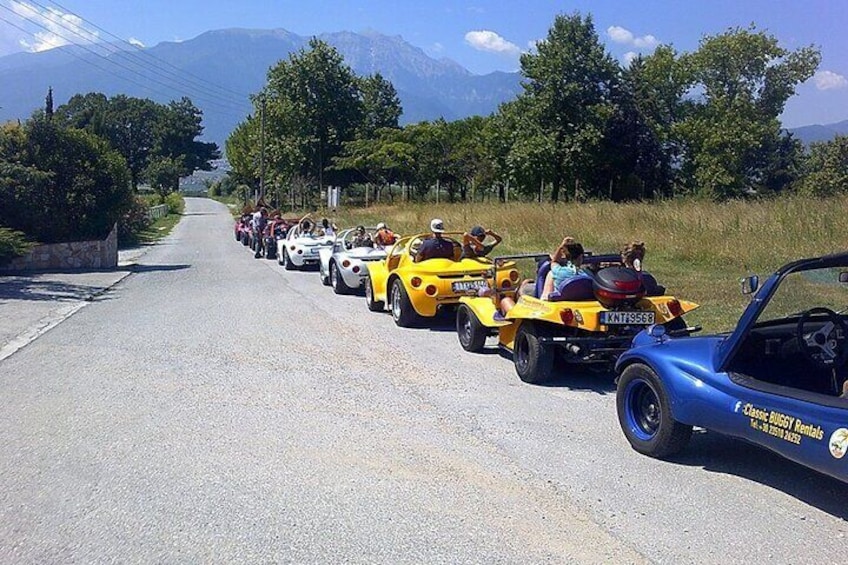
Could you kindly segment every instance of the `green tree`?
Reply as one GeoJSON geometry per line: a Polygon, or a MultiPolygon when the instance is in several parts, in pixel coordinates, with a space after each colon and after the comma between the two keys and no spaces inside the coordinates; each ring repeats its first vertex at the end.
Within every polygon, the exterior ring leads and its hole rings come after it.
{"type": "Polygon", "coordinates": [[[324,184],[324,170],[340,152],[344,142],[353,139],[363,120],[363,105],[355,76],[336,49],[314,38],[309,43],[309,49],[303,49],[291,55],[288,61],[282,61],[269,70],[267,85],[257,101],[266,100],[266,131],[274,136],[269,144],[270,156],[278,169],[307,176],[314,175],[318,180],[318,191],[322,192],[324,184]]]}
{"type": "MultiPolygon", "coordinates": [[[[220,156],[216,143],[210,142],[202,142],[195,139],[203,134],[202,113],[186,96],[179,101],[172,101],[166,107],[154,129],[155,141],[151,158],[172,166],[179,166],[179,174],[176,181],[169,187],[171,191],[177,191],[179,177],[187,176],[197,170],[211,170],[211,160],[216,159],[220,156]]],[[[153,170],[162,170],[158,166],[153,170]]]]}
{"type": "Polygon", "coordinates": [[[398,128],[398,121],[402,113],[402,109],[397,92],[392,83],[378,74],[358,79],[358,84],[361,94],[363,115],[360,130],[360,137],[373,137],[378,130],[384,128],[398,128]]]}
{"type": "Polygon", "coordinates": [[[814,196],[829,196],[848,191],[848,136],[838,136],[832,140],[827,142],[812,143],[809,148],[809,153],[803,160],[802,168],[803,172],[797,186],[798,190],[803,193],[814,196]]]}
{"type": "MultiPolygon", "coordinates": [[[[722,34],[705,37],[696,52],[683,56],[682,64],[689,67],[692,73],[691,89],[700,95],[693,103],[691,112],[677,127],[685,140],[684,167],[692,171],[691,190],[710,198],[723,199],[763,190],[767,185],[764,180],[772,159],[762,148],[781,146],[781,125],[778,118],[788,98],[794,94],[796,86],[812,76],[820,61],[820,52],[812,46],[789,51],[779,45],[776,37],[757,31],[753,26],[747,29],[732,29],[722,34]]],[[[784,143],[784,149],[791,147],[784,143]]]]}
{"type": "Polygon", "coordinates": [[[557,201],[563,188],[574,183],[576,188],[579,179],[586,176],[597,159],[597,154],[607,123],[614,111],[611,94],[619,67],[600,43],[591,16],[581,17],[578,13],[570,16],[558,15],[548,33],[547,37],[536,45],[537,53],[526,53],[521,56],[521,70],[526,80],[522,97],[528,99],[534,127],[526,128],[523,133],[539,137],[535,140],[523,138],[519,143],[528,157],[544,148],[552,160],[549,179],[552,186],[551,199],[557,201]]]}

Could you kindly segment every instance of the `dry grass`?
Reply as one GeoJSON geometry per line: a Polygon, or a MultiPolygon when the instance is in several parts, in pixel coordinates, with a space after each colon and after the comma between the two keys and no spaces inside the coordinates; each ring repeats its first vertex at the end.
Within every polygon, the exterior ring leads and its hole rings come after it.
{"type": "Polygon", "coordinates": [[[738,278],[750,273],[767,274],[790,260],[842,251],[848,248],[848,195],[824,200],[787,196],[771,200],[755,201],[735,201],[721,204],[690,200],[619,204],[607,202],[544,204],[420,204],[400,206],[375,206],[365,209],[341,210],[335,219],[339,226],[386,222],[398,233],[426,232],[431,217],[441,217],[449,230],[466,230],[476,223],[492,228],[504,237],[500,253],[552,251],[564,235],[572,235],[595,252],[618,252],[628,240],[639,239],[646,242],[648,251],[645,266],[675,295],[701,303],[701,308],[688,317],[688,322],[701,324],[709,331],[724,331],[732,328],[747,300],[739,293],[738,278]]]}

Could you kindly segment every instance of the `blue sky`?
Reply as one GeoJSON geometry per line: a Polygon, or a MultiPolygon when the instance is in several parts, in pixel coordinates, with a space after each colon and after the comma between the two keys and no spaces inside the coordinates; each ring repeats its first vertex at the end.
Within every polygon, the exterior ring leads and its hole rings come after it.
{"type": "Polygon", "coordinates": [[[209,30],[232,27],[255,28],[282,28],[306,36],[325,32],[372,30],[389,35],[399,35],[434,57],[449,57],[476,73],[518,70],[518,56],[544,36],[558,13],[592,14],[599,35],[614,58],[624,61],[635,52],[650,53],[657,44],[671,44],[680,52],[695,50],[702,36],[720,33],[731,27],[746,27],[752,24],[776,36],[783,47],[792,49],[813,44],[821,48],[822,60],[817,76],[798,88],[798,95],[789,101],[783,119],[785,127],[837,122],[848,118],[848,0],[706,0],[698,1],[664,0],[616,1],[594,0],[566,1],[529,0],[454,2],[443,0],[346,1],[342,0],[244,0],[234,1],[203,0],[0,0],[0,56],[59,45],[65,41],[13,13],[25,14],[51,28],[51,22],[62,17],[64,25],[78,26],[80,34],[93,40],[109,38],[104,31],[151,47],[159,42],[187,40],[209,30]],[[25,33],[2,20],[7,20],[31,32],[25,33]]]}

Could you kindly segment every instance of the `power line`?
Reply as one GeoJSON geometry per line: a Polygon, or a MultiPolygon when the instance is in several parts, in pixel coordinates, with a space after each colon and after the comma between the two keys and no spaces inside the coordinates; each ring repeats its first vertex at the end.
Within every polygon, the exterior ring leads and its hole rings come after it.
{"type": "MultiPolygon", "coordinates": [[[[210,83],[204,79],[190,72],[180,68],[130,42],[115,34],[84,18],[78,14],[69,10],[54,0],[47,0],[52,4],[65,11],[65,13],[73,15],[77,17],[82,21],[125,44],[128,45],[140,53],[181,73],[198,80],[205,87],[210,86],[231,95],[235,95],[238,99],[242,100],[251,96],[242,92],[237,92],[216,84],[210,83]]],[[[39,4],[31,0],[33,4],[39,4]]]]}
{"type": "MultiPolygon", "coordinates": [[[[125,65],[111,57],[106,56],[82,44],[76,44],[77,47],[91,54],[144,80],[153,82],[170,90],[179,90],[174,85],[166,83],[154,77],[144,75],[136,70],[125,65]]],[[[243,112],[245,108],[241,104],[227,100],[211,98],[205,95],[195,95],[196,99],[204,101],[226,112],[243,112]]],[[[0,7],[47,31],[56,35],[68,42],[73,43],[68,37],[51,29],[32,18],[17,13],[1,3],[0,7]]],[[[94,66],[111,75],[125,80],[168,98],[172,98],[172,96],[118,74],[98,66],[94,66]]],[[[32,37],[36,37],[34,34],[5,19],[2,20],[32,37]]],[[[88,40],[84,35],[60,24],[62,28],[81,38],[88,40]]],[[[78,57],[85,61],[89,61],[84,58],[78,57]]],[[[108,51],[114,55],[115,51],[108,51]]],[[[73,55],[72,50],[67,51],[73,55]]]]}
{"type": "MultiPolygon", "coordinates": [[[[245,99],[249,98],[249,94],[241,93],[209,82],[202,78],[176,66],[161,58],[157,57],[151,53],[111,32],[70,10],[54,0],[48,0],[49,2],[62,10],[67,14],[73,15],[92,27],[121,42],[140,54],[177,71],[179,75],[165,69],[158,67],[154,67],[157,71],[176,76],[181,80],[189,83],[198,85],[203,88],[214,88],[229,96],[233,96],[240,102],[245,99]],[[182,77],[185,75],[190,78],[182,77]]],[[[49,9],[34,0],[29,0],[31,3],[44,9],[49,9]]],[[[129,54],[142,61],[142,57],[138,56],[132,52],[121,51],[124,54],[129,54]]],[[[144,64],[149,64],[149,61],[143,61],[144,64]]]]}

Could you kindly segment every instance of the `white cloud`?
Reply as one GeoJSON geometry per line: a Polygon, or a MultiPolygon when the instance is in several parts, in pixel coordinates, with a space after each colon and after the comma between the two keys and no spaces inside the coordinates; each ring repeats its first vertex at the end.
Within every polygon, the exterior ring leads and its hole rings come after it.
{"type": "Polygon", "coordinates": [[[633,60],[637,58],[639,54],[633,51],[629,51],[624,54],[622,58],[625,65],[625,66],[629,67],[631,64],[633,60]]]}
{"type": "Polygon", "coordinates": [[[131,37],[126,41],[135,47],[144,48],[145,46],[141,40],[131,37]]]}
{"type": "Polygon", "coordinates": [[[607,30],[607,35],[613,42],[636,47],[642,49],[652,49],[659,44],[658,39],[652,35],[636,36],[630,31],[620,26],[610,26],[607,30]]]}
{"type": "Polygon", "coordinates": [[[477,50],[513,55],[518,55],[521,51],[518,46],[506,40],[498,34],[492,31],[487,30],[471,31],[465,34],[465,41],[477,50]]]}
{"type": "Polygon", "coordinates": [[[435,42],[431,47],[431,51],[432,51],[436,53],[442,53],[444,50],[444,45],[439,42],[435,42]]]}
{"type": "Polygon", "coordinates": [[[607,30],[607,34],[614,42],[619,43],[628,44],[632,43],[633,39],[633,34],[628,30],[622,27],[618,26],[610,26],[607,30]]]}
{"type": "Polygon", "coordinates": [[[79,44],[92,43],[98,40],[98,33],[85,28],[82,19],[72,14],[67,14],[53,8],[46,7],[42,9],[18,0],[12,0],[11,7],[15,14],[29,23],[39,26],[39,30],[34,33],[34,42],[24,40],[20,41],[21,46],[32,52],[39,52],[74,43],[79,44]]]}
{"type": "Polygon", "coordinates": [[[829,71],[818,71],[813,78],[815,85],[818,90],[823,90],[838,89],[848,87],[848,80],[846,80],[845,76],[829,71]]]}

